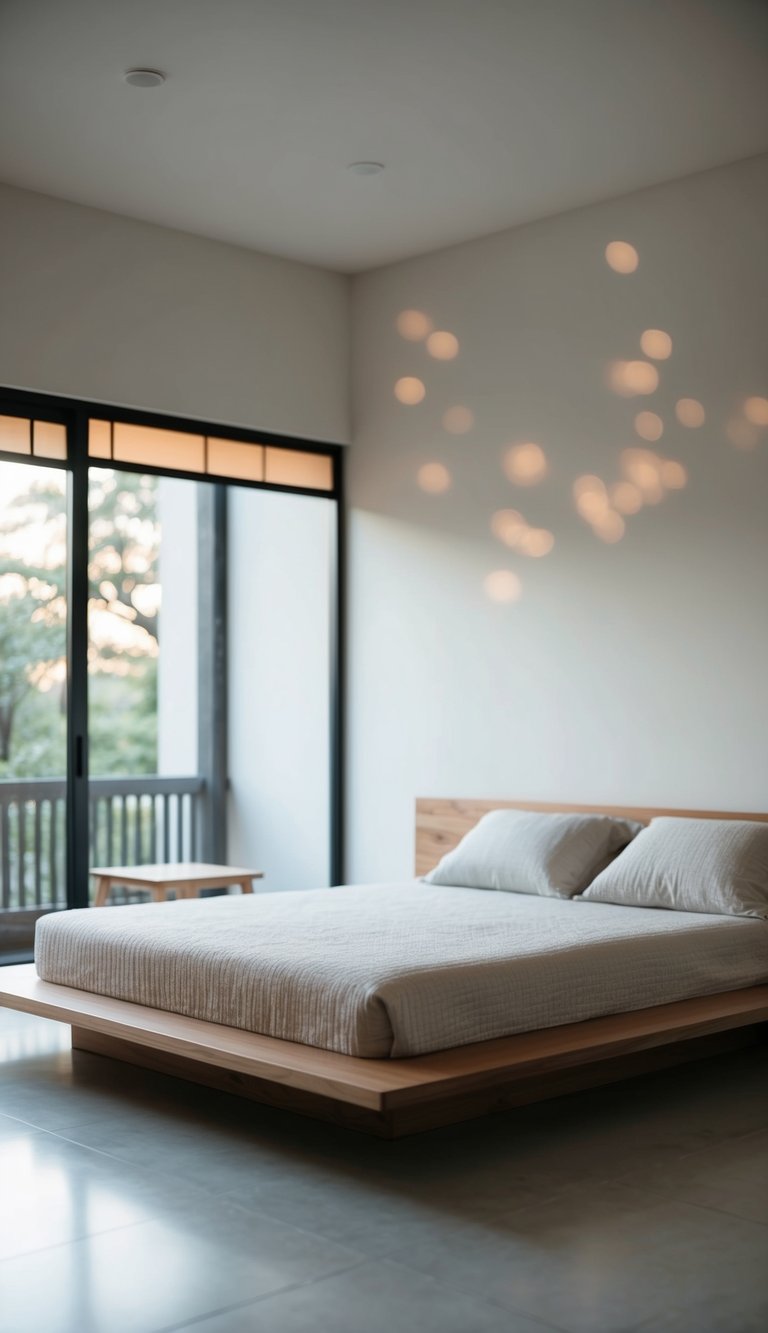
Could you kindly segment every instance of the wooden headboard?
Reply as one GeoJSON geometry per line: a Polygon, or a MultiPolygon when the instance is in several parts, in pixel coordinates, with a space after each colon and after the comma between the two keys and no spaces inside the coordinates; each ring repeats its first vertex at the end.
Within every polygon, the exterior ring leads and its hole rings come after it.
{"type": "Polygon", "coordinates": [[[710,811],[532,802],[515,800],[480,799],[416,798],[415,872],[417,876],[424,875],[436,865],[442,855],[456,846],[464,835],[489,811],[504,808],[514,808],[537,812],[567,812],[608,814],[647,823],[654,817],[663,816],[727,819],[740,819],[768,822],[768,813],[745,813],[729,811],[710,811]]]}

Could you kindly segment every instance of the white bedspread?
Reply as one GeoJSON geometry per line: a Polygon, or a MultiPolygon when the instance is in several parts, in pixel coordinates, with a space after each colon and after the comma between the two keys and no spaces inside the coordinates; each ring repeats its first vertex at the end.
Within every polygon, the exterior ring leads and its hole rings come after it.
{"type": "Polygon", "coordinates": [[[707,915],[436,886],[416,882],[287,893],[275,893],[53,913],[37,924],[36,965],[42,979],[185,1015],[353,1055],[370,1057],[407,1056],[768,981],[768,921],[707,915]]]}

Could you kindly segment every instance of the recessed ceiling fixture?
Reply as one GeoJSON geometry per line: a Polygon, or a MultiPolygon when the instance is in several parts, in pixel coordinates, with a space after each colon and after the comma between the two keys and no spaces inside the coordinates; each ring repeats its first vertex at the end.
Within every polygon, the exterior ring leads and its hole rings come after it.
{"type": "Polygon", "coordinates": [[[378,175],[385,169],[383,164],[379,162],[367,161],[350,163],[347,169],[355,175],[364,176],[378,175]]]}
{"type": "Polygon", "coordinates": [[[159,71],[155,70],[140,68],[126,70],[124,76],[125,82],[134,87],[147,88],[161,86],[166,80],[166,75],[159,71]]]}

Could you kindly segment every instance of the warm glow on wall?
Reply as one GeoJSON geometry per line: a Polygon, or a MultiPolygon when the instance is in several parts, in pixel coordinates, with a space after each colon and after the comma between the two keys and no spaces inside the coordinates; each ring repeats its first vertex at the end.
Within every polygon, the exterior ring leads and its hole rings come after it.
{"type": "Polygon", "coordinates": [[[554,535],[548,530],[541,528],[529,528],[523,532],[520,538],[518,548],[523,554],[535,558],[542,558],[551,552],[555,544],[554,535]]]}
{"type": "Polygon", "coordinates": [[[510,480],[519,485],[534,485],[541,481],[546,475],[548,471],[548,465],[545,453],[539,444],[532,443],[525,443],[511,447],[505,456],[504,465],[506,473],[510,480]]]}
{"type": "Polygon", "coordinates": [[[643,332],[640,341],[641,349],[646,356],[655,360],[666,360],[671,356],[672,348],[672,340],[669,334],[662,330],[656,329],[648,329],[643,332]]]}
{"type": "Polygon", "coordinates": [[[697,428],[704,424],[706,415],[703,406],[699,401],[692,398],[682,398],[676,402],[675,410],[678,421],[686,427],[697,428]]]}
{"type": "Polygon", "coordinates": [[[634,246],[624,241],[612,241],[605,247],[605,259],[611,269],[620,274],[626,275],[635,272],[639,264],[639,255],[634,246]]]}
{"type": "Polygon", "coordinates": [[[436,495],[445,493],[451,487],[451,477],[447,468],[438,462],[426,463],[418,469],[417,481],[420,488],[427,493],[436,495]]]}
{"type": "Polygon", "coordinates": [[[755,425],[762,426],[768,426],[768,398],[757,396],[752,396],[747,399],[744,405],[744,415],[749,422],[755,425]]]}
{"type": "Polygon", "coordinates": [[[433,322],[428,315],[418,310],[408,309],[400,312],[395,323],[400,336],[409,341],[423,341],[433,329],[433,322]]]}
{"type": "Polygon", "coordinates": [[[508,570],[497,570],[488,574],[483,582],[486,594],[490,600],[501,603],[510,603],[519,600],[522,590],[521,580],[517,574],[508,570]]]}
{"type": "Polygon", "coordinates": [[[664,425],[662,419],[658,414],[650,411],[642,411],[635,416],[634,421],[635,431],[641,438],[651,442],[657,441],[663,435],[664,425]]]}
{"type": "Polygon", "coordinates": [[[527,522],[517,510],[506,509],[495,512],[491,520],[491,529],[494,535],[505,544],[513,548],[517,546],[518,539],[528,528],[527,522]]]}
{"type": "Polygon", "coordinates": [[[684,488],[687,483],[687,472],[684,466],[679,462],[675,460],[664,460],[661,465],[660,472],[660,478],[663,485],[669,489],[675,490],[684,488]]]}
{"type": "Polygon", "coordinates": [[[632,448],[622,451],[621,464],[626,476],[640,491],[646,503],[658,503],[663,497],[664,493],[660,478],[660,473],[662,460],[650,450],[632,448]]]}
{"type": "Polygon", "coordinates": [[[590,474],[579,477],[574,483],[573,490],[576,507],[580,515],[590,523],[605,513],[610,507],[610,503],[605,485],[599,477],[590,474]]]}
{"type": "Polygon", "coordinates": [[[631,481],[620,481],[611,488],[611,502],[616,511],[624,515],[630,515],[639,512],[643,504],[643,496],[641,490],[631,481]]]}
{"type": "Polygon", "coordinates": [[[429,335],[426,341],[427,352],[434,358],[440,360],[450,360],[455,358],[459,351],[459,342],[455,335],[447,331],[435,331],[429,335]]]}
{"type": "Polygon", "coordinates": [[[444,429],[451,434],[464,434],[470,431],[474,425],[474,415],[468,407],[461,405],[457,405],[447,409],[443,415],[442,422],[444,429]]]}
{"type": "Polygon", "coordinates": [[[422,381],[415,377],[402,377],[395,382],[394,393],[399,402],[405,405],[416,405],[423,401],[427,391],[422,381]]]}
{"type": "Polygon", "coordinates": [[[618,360],[610,364],[609,371],[609,377],[611,386],[616,393],[626,397],[653,393],[657,389],[659,381],[658,370],[649,362],[637,360],[627,361],[618,360]]]}
{"type": "Polygon", "coordinates": [[[624,535],[626,526],[623,518],[612,509],[593,522],[593,531],[603,541],[610,544],[618,542],[624,535]]]}
{"type": "Polygon", "coordinates": [[[507,509],[498,511],[491,517],[491,529],[494,535],[507,546],[531,557],[540,558],[551,552],[555,543],[554,535],[546,529],[531,527],[523,516],[516,510],[507,509]]]}

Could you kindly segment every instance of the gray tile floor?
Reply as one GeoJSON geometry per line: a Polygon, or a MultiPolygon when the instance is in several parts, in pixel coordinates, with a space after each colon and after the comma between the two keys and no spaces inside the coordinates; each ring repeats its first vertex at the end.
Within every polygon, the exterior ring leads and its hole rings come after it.
{"type": "Polygon", "coordinates": [[[620,1085],[394,1143],[383,1143],[208,1092],[68,1049],[68,1028],[0,1009],[0,1333],[444,1333],[766,1333],[768,1318],[768,1047],[757,1048],[620,1085]]]}

